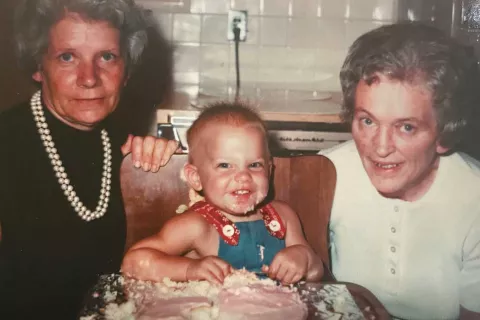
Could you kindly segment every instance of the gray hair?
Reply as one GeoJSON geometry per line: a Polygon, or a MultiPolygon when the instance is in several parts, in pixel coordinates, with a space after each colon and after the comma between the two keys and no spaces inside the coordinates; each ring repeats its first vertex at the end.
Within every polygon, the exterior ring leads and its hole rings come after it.
{"type": "Polygon", "coordinates": [[[397,80],[415,85],[423,85],[431,92],[433,100],[433,107],[436,113],[441,146],[451,148],[458,144],[465,136],[469,126],[474,125],[476,120],[474,116],[480,100],[478,85],[480,81],[480,77],[476,59],[467,49],[450,37],[435,28],[417,23],[400,23],[377,28],[359,37],[351,46],[340,73],[341,84],[344,98],[343,107],[343,119],[351,124],[353,118],[356,90],[357,84],[364,79],[368,85],[377,81],[378,74],[382,74],[393,80],[397,80]]]}
{"type": "Polygon", "coordinates": [[[49,45],[49,33],[52,26],[63,18],[68,13],[77,13],[84,19],[88,21],[107,21],[120,32],[120,46],[123,59],[124,57],[127,75],[131,73],[132,69],[139,64],[140,58],[147,43],[147,28],[154,25],[153,20],[143,9],[135,4],[133,0],[22,0],[17,8],[15,18],[15,34],[17,55],[20,65],[32,74],[37,71],[42,57],[49,45]]]}

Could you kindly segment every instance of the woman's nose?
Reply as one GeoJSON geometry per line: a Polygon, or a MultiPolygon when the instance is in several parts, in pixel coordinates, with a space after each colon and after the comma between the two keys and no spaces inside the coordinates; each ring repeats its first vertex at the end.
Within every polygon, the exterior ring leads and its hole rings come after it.
{"type": "Polygon", "coordinates": [[[81,87],[90,88],[95,87],[99,81],[98,74],[97,66],[93,63],[88,62],[84,62],[79,65],[79,67],[77,77],[77,85],[81,87]]]}
{"type": "Polygon", "coordinates": [[[376,152],[378,156],[383,157],[385,157],[394,152],[395,148],[393,141],[392,136],[391,130],[388,128],[380,128],[376,133],[372,142],[373,142],[374,147],[376,152]]]}

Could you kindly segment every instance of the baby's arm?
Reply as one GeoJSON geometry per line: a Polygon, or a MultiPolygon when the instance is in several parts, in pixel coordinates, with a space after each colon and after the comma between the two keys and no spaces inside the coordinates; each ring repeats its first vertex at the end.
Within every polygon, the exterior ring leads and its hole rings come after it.
{"type": "Polygon", "coordinates": [[[161,281],[166,276],[174,281],[205,280],[212,282],[222,283],[225,276],[230,273],[230,265],[217,257],[213,256],[209,256],[198,259],[194,259],[182,256],[185,254],[197,248],[197,243],[203,239],[208,232],[210,227],[201,216],[193,212],[186,212],[169,220],[158,233],[139,242],[129,249],[124,258],[122,265],[122,272],[137,279],[157,281],[161,281]]]}
{"type": "Polygon", "coordinates": [[[286,248],[277,253],[268,269],[268,274],[271,278],[280,280],[284,284],[296,283],[302,279],[309,281],[319,281],[322,277],[324,272],[322,260],[317,256],[304,237],[299,219],[296,213],[285,202],[275,201],[272,204],[282,218],[287,230],[285,240],[286,248]]]}

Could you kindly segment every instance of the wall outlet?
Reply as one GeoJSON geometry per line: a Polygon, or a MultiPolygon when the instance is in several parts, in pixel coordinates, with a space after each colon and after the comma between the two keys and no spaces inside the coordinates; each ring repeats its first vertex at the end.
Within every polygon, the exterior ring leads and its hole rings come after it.
{"type": "Polygon", "coordinates": [[[246,41],[247,35],[247,10],[229,10],[228,16],[227,33],[227,40],[235,40],[234,34],[233,30],[236,25],[240,30],[239,39],[241,41],[246,41]]]}

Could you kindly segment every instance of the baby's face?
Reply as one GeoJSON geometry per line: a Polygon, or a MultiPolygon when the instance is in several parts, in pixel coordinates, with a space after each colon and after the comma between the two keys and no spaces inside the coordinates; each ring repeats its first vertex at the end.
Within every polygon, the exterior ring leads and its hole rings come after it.
{"type": "Polygon", "coordinates": [[[202,140],[203,145],[199,148],[196,163],[205,198],[211,203],[227,214],[238,215],[245,215],[252,211],[267,195],[269,184],[270,163],[263,131],[257,127],[236,127],[228,125],[216,125],[208,128],[208,132],[204,132],[208,137],[202,140]]]}

